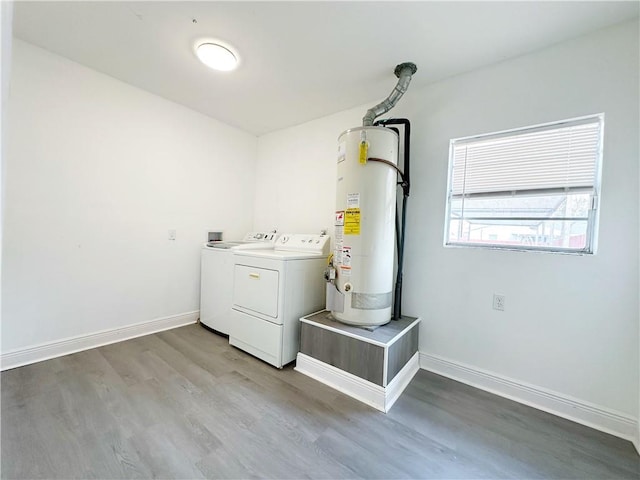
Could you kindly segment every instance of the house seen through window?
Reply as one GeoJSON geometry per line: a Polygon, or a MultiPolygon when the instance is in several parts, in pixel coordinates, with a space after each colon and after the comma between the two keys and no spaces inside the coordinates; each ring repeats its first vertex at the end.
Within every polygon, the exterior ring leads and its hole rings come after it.
{"type": "Polygon", "coordinates": [[[599,176],[601,165],[604,114],[600,114],[509,131],[450,140],[450,151],[445,246],[483,246],[499,248],[585,253],[595,252],[599,199],[599,176]]]}

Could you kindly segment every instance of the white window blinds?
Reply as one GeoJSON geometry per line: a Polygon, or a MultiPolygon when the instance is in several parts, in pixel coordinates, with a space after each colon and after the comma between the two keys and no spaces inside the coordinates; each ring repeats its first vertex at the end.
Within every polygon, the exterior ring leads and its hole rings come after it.
{"type": "Polygon", "coordinates": [[[453,169],[451,173],[450,195],[454,197],[494,194],[515,194],[536,191],[572,191],[593,189],[596,177],[597,162],[600,154],[601,117],[597,116],[538,127],[452,141],[452,155],[453,169]]]}

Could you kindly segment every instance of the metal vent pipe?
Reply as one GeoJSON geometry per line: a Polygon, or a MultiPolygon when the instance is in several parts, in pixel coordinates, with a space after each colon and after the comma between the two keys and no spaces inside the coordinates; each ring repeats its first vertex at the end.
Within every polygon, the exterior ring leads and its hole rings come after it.
{"type": "Polygon", "coordinates": [[[391,93],[386,99],[377,105],[369,109],[363,118],[363,126],[372,126],[375,119],[376,118],[393,108],[407,90],[413,74],[417,72],[417,66],[413,63],[408,62],[397,65],[395,68],[394,73],[399,80],[393,91],[391,93]]]}

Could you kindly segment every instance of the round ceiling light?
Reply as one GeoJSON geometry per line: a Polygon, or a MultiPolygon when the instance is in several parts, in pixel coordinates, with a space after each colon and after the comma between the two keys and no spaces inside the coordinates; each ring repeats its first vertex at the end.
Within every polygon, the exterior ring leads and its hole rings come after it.
{"type": "Polygon", "coordinates": [[[238,64],[238,58],[230,49],[217,43],[209,42],[204,42],[196,46],[196,54],[202,63],[213,69],[221,71],[230,71],[235,69],[238,64]]]}

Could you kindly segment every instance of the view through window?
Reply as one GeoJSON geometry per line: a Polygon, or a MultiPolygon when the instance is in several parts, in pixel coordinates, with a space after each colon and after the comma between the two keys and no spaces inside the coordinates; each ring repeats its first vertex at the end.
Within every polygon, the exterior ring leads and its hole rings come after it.
{"type": "Polygon", "coordinates": [[[584,253],[594,253],[597,220],[599,176],[602,154],[603,114],[504,132],[451,140],[445,245],[484,246],[502,248],[584,253]]]}

